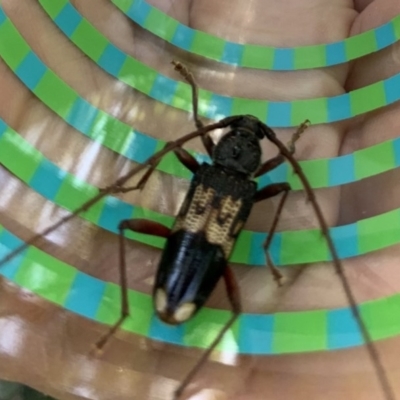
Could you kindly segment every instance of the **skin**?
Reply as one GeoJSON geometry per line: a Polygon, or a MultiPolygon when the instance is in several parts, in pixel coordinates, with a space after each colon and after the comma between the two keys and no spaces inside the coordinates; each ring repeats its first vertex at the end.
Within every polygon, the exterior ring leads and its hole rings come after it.
{"type": "MultiPolygon", "coordinates": [[[[106,327],[67,312],[1,279],[0,284],[0,378],[24,383],[60,399],[170,399],[172,391],[200,356],[201,352],[150,341],[138,336],[119,332],[101,357],[90,357],[88,353],[94,342],[106,331],[106,327]]],[[[179,79],[168,62],[175,58],[189,65],[201,87],[227,95],[280,101],[338,95],[376,82],[399,72],[399,46],[395,45],[349,64],[329,68],[286,73],[236,69],[194,57],[189,58],[135,27],[107,0],[73,0],[78,10],[115,44],[123,50],[171,78],[179,79]]],[[[392,0],[357,1],[335,0],[328,4],[323,0],[290,1],[256,0],[247,3],[239,0],[174,0],[151,0],[153,4],[182,22],[233,41],[288,47],[334,42],[381,25],[400,12],[400,2],[392,0]]],[[[369,400],[384,399],[364,347],[344,351],[267,357],[241,357],[217,355],[200,372],[182,398],[195,400],[327,399],[347,398],[369,400]]],[[[159,104],[111,78],[73,46],[52,24],[34,0],[1,0],[1,5],[38,56],[85,99],[119,119],[156,138],[174,139],[194,129],[186,113],[159,104]]],[[[0,117],[58,166],[99,187],[105,186],[127,171],[134,164],[87,139],[60,120],[26,89],[0,59],[0,117]]],[[[233,266],[241,289],[244,312],[265,313],[343,307],[347,302],[331,264],[284,268],[285,286],[278,290],[267,269],[233,266]]],[[[394,105],[340,123],[310,127],[298,143],[296,156],[299,160],[332,157],[352,152],[396,137],[400,126],[399,104],[394,105]]],[[[54,256],[100,279],[117,282],[118,244],[115,236],[77,219],[37,245],[54,256]]],[[[317,198],[330,225],[344,225],[400,207],[399,171],[395,170],[339,188],[317,190],[317,198]]],[[[0,223],[25,240],[65,214],[33,192],[6,170],[1,170],[0,223]]],[[[400,246],[393,247],[343,262],[349,282],[359,302],[390,295],[400,291],[398,264],[400,246]]],[[[172,215],[176,214],[188,182],[155,173],[142,193],[129,193],[119,196],[126,201],[172,215]]],[[[150,294],[159,255],[158,251],[131,241],[128,245],[129,287],[150,294]]],[[[305,229],[316,225],[312,209],[305,204],[303,192],[292,193],[278,230],[305,229]]],[[[396,338],[376,343],[395,393],[400,393],[398,376],[400,339],[396,338]]],[[[270,225],[277,202],[273,200],[257,204],[246,228],[265,232],[270,225]]],[[[209,307],[229,309],[224,287],[220,285],[208,303],[209,307]]],[[[289,139],[293,129],[277,131],[285,143],[289,139]]],[[[277,151],[264,142],[265,157],[272,157],[277,151]]],[[[193,141],[186,147],[204,152],[199,142],[193,141]]]]}

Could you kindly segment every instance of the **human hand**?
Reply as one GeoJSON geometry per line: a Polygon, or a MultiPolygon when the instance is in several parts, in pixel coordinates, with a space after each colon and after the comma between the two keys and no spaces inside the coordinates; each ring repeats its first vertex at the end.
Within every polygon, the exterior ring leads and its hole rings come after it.
{"type": "MultiPolygon", "coordinates": [[[[25,383],[61,399],[78,398],[169,398],[174,388],[200,356],[201,350],[179,348],[122,332],[118,333],[99,359],[88,358],[90,347],[107,328],[61,309],[2,280],[1,290],[0,377],[25,383]]],[[[120,48],[169,77],[179,79],[169,64],[170,59],[179,59],[191,66],[200,87],[227,95],[280,101],[338,95],[397,73],[396,45],[355,62],[324,69],[290,72],[272,72],[232,68],[197,58],[185,59],[184,55],[135,27],[107,1],[72,1],[82,14],[120,48]]],[[[201,399],[259,399],[346,398],[377,399],[382,394],[364,347],[346,351],[278,356],[244,356],[227,363],[215,362],[206,365],[185,394],[193,395],[204,388],[201,399]]],[[[232,40],[284,47],[333,42],[377,26],[393,17],[397,13],[395,1],[356,4],[363,11],[359,14],[347,3],[275,3],[259,0],[251,3],[233,2],[182,1],[153,3],[184,23],[232,40]]],[[[14,2],[2,0],[2,6],[34,51],[69,85],[92,104],[153,137],[172,140],[194,129],[187,113],[159,104],[110,77],[90,61],[61,34],[35,1],[25,0],[14,2]]],[[[1,63],[0,85],[3,95],[0,100],[0,115],[8,124],[61,168],[98,187],[104,187],[132,166],[131,162],[84,137],[51,112],[1,63]]],[[[234,268],[240,283],[245,312],[271,312],[315,309],[348,306],[331,264],[313,266],[288,268],[283,271],[287,281],[284,289],[277,289],[267,270],[240,266],[234,268]]],[[[395,137],[398,105],[394,105],[370,114],[339,123],[311,126],[296,147],[296,157],[301,160],[333,157],[395,137]]],[[[82,220],[76,220],[39,245],[45,251],[95,277],[117,282],[118,245],[116,236],[82,220]]],[[[345,187],[317,190],[317,198],[330,225],[342,225],[396,208],[396,174],[395,170],[345,187]],[[371,196],[371,188],[383,196],[371,196]]],[[[1,223],[24,240],[66,213],[52,205],[5,170],[0,175],[2,183],[1,223]]],[[[360,302],[396,293],[397,246],[344,262],[350,283],[360,302]]],[[[175,215],[188,182],[161,174],[154,176],[143,193],[130,193],[123,196],[124,201],[175,215]]],[[[135,242],[128,242],[130,288],[149,293],[160,252],[135,242]]],[[[304,229],[316,226],[312,209],[304,203],[304,193],[295,192],[279,224],[279,230],[304,229]]],[[[276,202],[266,202],[256,206],[246,229],[266,232],[272,219],[271,210],[276,202]]],[[[377,343],[389,375],[396,367],[397,338],[377,343]]],[[[229,308],[222,285],[209,302],[210,307],[229,308]]],[[[294,129],[276,130],[285,143],[294,129]]],[[[265,144],[266,157],[273,156],[277,150],[265,144]]],[[[199,142],[192,142],[187,147],[204,152],[199,142]]]]}

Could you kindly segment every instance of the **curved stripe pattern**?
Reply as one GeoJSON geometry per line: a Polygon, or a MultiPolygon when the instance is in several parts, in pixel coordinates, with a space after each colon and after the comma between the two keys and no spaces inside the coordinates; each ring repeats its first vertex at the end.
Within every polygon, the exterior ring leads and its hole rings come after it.
{"type": "Polygon", "coordinates": [[[295,70],[325,67],[344,63],[364,56],[380,50],[396,42],[400,37],[400,14],[390,21],[376,28],[348,38],[344,40],[331,43],[289,48],[280,48],[250,44],[242,44],[225,40],[214,35],[188,27],[161,11],[144,0],[112,0],[113,4],[138,25],[164,40],[185,51],[226,64],[243,67],[267,70],[295,70]]]}
{"type": "MultiPolygon", "coordinates": [[[[199,89],[199,114],[207,118],[218,120],[229,115],[248,114],[253,115],[272,127],[289,127],[296,126],[308,119],[314,124],[333,122],[350,118],[383,107],[400,99],[400,73],[387,79],[339,96],[310,99],[287,102],[278,102],[230,97],[199,89]]],[[[100,67],[113,76],[135,89],[164,104],[186,111],[191,111],[191,90],[188,84],[168,78],[123,52],[115,46],[91,24],[81,16],[68,0],[40,0],[40,3],[59,28],[74,44],[100,67]]]]}
{"type": "MultiPolygon", "coordinates": [[[[268,314],[242,314],[237,322],[218,346],[218,350],[247,354],[276,354],[334,350],[364,345],[359,329],[352,316],[351,310],[347,308],[268,314]]],[[[118,286],[90,276],[32,246],[31,246],[0,270],[1,275],[23,288],[78,315],[109,325],[119,318],[120,290],[118,286]]],[[[230,315],[229,311],[205,308],[191,321],[178,327],[170,327],[160,322],[154,314],[151,297],[130,289],[129,298],[132,313],[121,329],[155,340],[189,347],[207,348],[230,315]]],[[[359,305],[360,312],[373,340],[378,340],[395,336],[400,334],[400,322],[397,311],[400,307],[400,294],[381,299],[367,302],[359,305]]],[[[24,242],[0,226],[0,253],[1,257],[24,242]]]]}
{"type": "MultiPolygon", "coordinates": [[[[268,315],[244,314],[219,346],[219,350],[231,350],[247,354],[273,354],[328,350],[362,345],[361,336],[348,308],[332,310],[324,310],[268,315]]],[[[82,316],[107,324],[113,323],[119,315],[119,287],[89,276],[31,246],[0,270],[1,274],[18,285],[45,299],[82,316]]],[[[0,156],[4,164],[14,166],[16,175],[47,197],[69,199],[73,209],[86,198],[94,194],[92,189],[59,170],[34,149],[24,145],[19,137],[0,121],[0,156]],[[42,179],[47,179],[51,184],[44,188],[42,179]]],[[[130,298],[135,318],[127,320],[124,329],[150,338],[184,346],[207,347],[229,315],[227,311],[204,309],[195,320],[180,327],[168,327],[162,324],[154,317],[149,296],[130,290],[130,298]]],[[[395,295],[387,298],[360,304],[360,310],[373,339],[377,340],[398,335],[400,328],[396,312],[400,305],[400,295],[395,295]]],[[[398,226],[400,219],[397,209],[390,213],[378,217],[379,221],[361,226],[367,232],[365,245],[381,245],[381,229],[393,228],[394,237],[399,231],[398,226]],[[394,221],[396,226],[390,225],[394,221]]],[[[115,204],[115,199],[108,197],[87,212],[91,218],[116,220],[122,207],[115,204]]],[[[23,242],[0,226],[0,256],[4,255],[23,242]]],[[[14,70],[20,67],[26,55],[31,54],[29,47],[17,46],[8,61],[14,70]]],[[[5,15],[0,11],[0,29],[3,33],[7,28],[5,15]]],[[[72,108],[60,106],[63,113],[68,115],[72,108]]],[[[5,47],[4,41],[0,41],[0,49],[5,47]]],[[[30,84],[36,86],[34,75],[30,84]]],[[[135,210],[126,213],[134,216],[135,210]]],[[[304,242],[298,247],[304,249],[304,242]]],[[[347,244],[351,242],[344,236],[347,244]]]]}
{"type": "MultiPolygon", "coordinates": [[[[71,212],[97,194],[97,189],[54,165],[20,136],[0,120],[0,162],[15,175],[44,197],[71,212]]],[[[400,242],[400,208],[389,212],[348,225],[330,228],[330,231],[340,258],[346,258],[381,249],[400,242]]],[[[287,265],[318,262],[331,260],[325,241],[318,229],[279,232],[275,234],[271,246],[271,255],[276,265],[287,265]]],[[[168,226],[172,226],[174,218],[137,206],[126,203],[117,198],[108,196],[102,199],[81,217],[113,233],[118,233],[117,226],[121,220],[129,218],[145,218],[163,223],[168,226]]],[[[265,259],[262,246],[267,234],[244,230],[240,235],[230,260],[235,263],[265,266],[265,259]]],[[[164,239],[128,232],[128,237],[154,247],[163,248],[164,239]]]]}
{"type": "MultiPolygon", "coordinates": [[[[112,150],[135,162],[142,163],[165,145],[164,141],[152,138],[139,131],[134,130],[129,126],[94,106],[81,97],[42,62],[32,50],[0,8],[0,55],[17,76],[38,98],[67,123],[86,136],[112,150]]],[[[330,187],[349,183],[396,168],[400,165],[400,139],[393,139],[351,154],[329,159],[311,160],[300,162],[313,188],[330,187]]],[[[287,164],[283,164],[273,171],[261,177],[258,181],[260,186],[283,181],[289,182],[293,190],[302,190],[301,184],[287,164]]],[[[163,172],[186,179],[191,179],[191,173],[179,163],[175,156],[169,155],[158,165],[157,169],[163,172]]],[[[207,155],[191,152],[199,162],[210,161],[207,155]]]]}

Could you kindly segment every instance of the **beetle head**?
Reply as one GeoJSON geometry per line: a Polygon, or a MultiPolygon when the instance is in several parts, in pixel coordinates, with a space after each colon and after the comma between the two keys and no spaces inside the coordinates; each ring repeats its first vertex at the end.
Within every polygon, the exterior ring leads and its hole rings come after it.
{"type": "Polygon", "coordinates": [[[264,125],[255,117],[246,115],[230,124],[231,129],[218,143],[215,147],[212,158],[214,163],[223,167],[229,170],[252,176],[260,166],[262,153],[259,141],[265,137],[264,125]]]}

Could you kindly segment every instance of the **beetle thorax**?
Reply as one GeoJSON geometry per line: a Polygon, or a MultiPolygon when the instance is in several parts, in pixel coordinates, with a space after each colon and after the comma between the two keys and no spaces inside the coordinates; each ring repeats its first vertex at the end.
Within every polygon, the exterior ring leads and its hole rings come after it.
{"type": "Polygon", "coordinates": [[[251,176],[256,172],[260,165],[262,152],[259,140],[255,134],[250,130],[238,126],[226,134],[218,143],[215,147],[212,158],[214,163],[221,166],[230,171],[235,173],[239,173],[251,176]]]}

